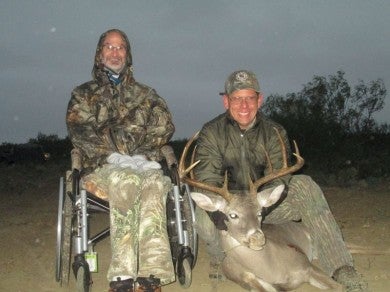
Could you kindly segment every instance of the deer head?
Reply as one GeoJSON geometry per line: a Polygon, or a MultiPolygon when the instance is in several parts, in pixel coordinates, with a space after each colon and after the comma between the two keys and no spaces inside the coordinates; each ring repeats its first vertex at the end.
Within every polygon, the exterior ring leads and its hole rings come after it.
{"type": "Polygon", "coordinates": [[[283,192],[285,186],[281,185],[275,188],[265,190],[257,192],[259,187],[279,177],[295,172],[303,166],[304,160],[300,155],[297,145],[294,140],[296,162],[293,166],[288,166],[287,161],[287,154],[286,147],[278,130],[275,128],[281,145],[283,161],[283,167],[277,170],[274,170],[267,153],[263,147],[266,154],[268,166],[271,170],[269,174],[251,183],[249,191],[238,194],[231,194],[228,189],[227,174],[225,174],[225,179],[222,187],[218,187],[201,182],[195,179],[192,170],[201,161],[193,162],[195,149],[193,153],[190,167],[185,167],[186,156],[191,145],[198,136],[199,132],[194,135],[187,143],[183,151],[179,164],[179,175],[182,180],[192,186],[211,192],[206,194],[195,192],[190,193],[192,198],[200,208],[210,212],[219,211],[226,215],[226,221],[227,231],[221,231],[224,236],[229,236],[235,240],[240,244],[255,250],[261,250],[265,243],[265,238],[261,228],[261,223],[263,218],[262,209],[271,206],[277,202],[283,192]]]}

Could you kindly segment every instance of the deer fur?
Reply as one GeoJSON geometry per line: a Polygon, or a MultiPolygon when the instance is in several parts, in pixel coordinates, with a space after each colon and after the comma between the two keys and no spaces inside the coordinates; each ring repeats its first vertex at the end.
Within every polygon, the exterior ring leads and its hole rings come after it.
{"type": "Polygon", "coordinates": [[[222,263],[222,271],[227,278],[235,282],[244,288],[253,291],[289,291],[297,288],[304,283],[308,283],[320,289],[335,289],[335,291],[343,291],[341,285],[311,263],[313,259],[313,248],[310,236],[302,224],[293,222],[285,224],[276,225],[266,224],[262,225],[263,216],[262,212],[263,208],[272,206],[278,201],[284,189],[284,184],[258,193],[256,197],[245,194],[233,195],[228,201],[221,196],[194,192],[190,194],[192,198],[200,208],[210,212],[219,211],[225,214],[227,218],[226,222],[227,230],[220,230],[220,240],[226,256],[222,263]]]}

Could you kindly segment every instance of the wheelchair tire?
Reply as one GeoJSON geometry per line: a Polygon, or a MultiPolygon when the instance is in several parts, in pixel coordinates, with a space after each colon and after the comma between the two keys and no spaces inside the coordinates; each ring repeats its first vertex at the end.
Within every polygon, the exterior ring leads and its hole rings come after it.
{"type": "Polygon", "coordinates": [[[171,248],[173,262],[174,264],[176,276],[179,283],[183,288],[189,288],[192,282],[192,270],[194,267],[197,259],[198,247],[198,238],[194,224],[195,219],[194,204],[189,194],[189,190],[188,186],[184,184],[180,186],[180,194],[181,200],[180,204],[181,214],[183,219],[183,230],[185,230],[188,237],[187,246],[179,244],[176,222],[176,211],[173,193],[168,195],[166,208],[167,212],[167,225],[171,248]]]}
{"type": "Polygon", "coordinates": [[[181,264],[178,263],[176,266],[176,274],[181,287],[185,288],[189,288],[191,286],[192,280],[192,269],[191,264],[189,258],[184,258],[181,264]]]}
{"type": "Polygon", "coordinates": [[[194,209],[190,209],[195,207],[194,203],[191,198],[188,186],[184,184],[180,187],[182,188],[183,200],[183,211],[185,215],[185,218],[187,218],[187,231],[189,234],[189,246],[191,250],[193,257],[192,261],[191,268],[194,268],[195,265],[197,260],[198,248],[198,236],[194,225],[195,221],[195,216],[194,209]]]}
{"type": "Polygon", "coordinates": [[[73,217],[73,203],[69,195],[65,194],[64,207],[64,221],[63,219],[64,225],[62,251],[62,281],[63,284],[68,285],[69,281],[71,257],[72,245],[72,233],[73,229],[72,225],[73,217]]]}
{"type": "Polygon", "coordinates": [[[59,191],[57,219],[57,229],[56,250],[56,263],[55,267],[56,269],[55,274],[55,278],[57,282],[61,281],[61,255],[62,237],[62,233],[63,225],[62,227],[63,215],[63,207],[64,199],[63,201],[64,195],[63,197],[64,191],[64,184],[62,176],[60,179],[59,191]]]}
{"type": "Polygon", "coordinates": [[[77,269],[76,280],[76,291],[79,292],[89,292],[90,288],[90,280],[89,274],[90,272],[87,265],[82,265],[77,269]]]}
{"type": "Polygon", "coordinates": [[[59,202],[57,224],[57,240],[56,263],[56,278],[57,282],[60,282],[61,286],[66,286],[69,284],[69,280],[71,257],[71,253],[72,245],[71,247],[72,225],[73,205],[70,197],[66,192],[66,188],[63,177],[60,179],[59,202]]]}

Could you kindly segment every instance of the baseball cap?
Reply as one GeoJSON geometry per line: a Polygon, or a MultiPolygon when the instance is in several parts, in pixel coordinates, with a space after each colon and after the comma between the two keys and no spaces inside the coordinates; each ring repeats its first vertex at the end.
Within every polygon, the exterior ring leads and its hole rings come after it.
{"type": "Polygon", "coordinates": [[[244,70],[239,70],[230,74],[225,83],[225,94],[229,94],[228,95],[237,90],[244,89],[252,89],[256,91],[256,92],[260,92],[260,87],[256,76],[252,71],[244,70]]]}

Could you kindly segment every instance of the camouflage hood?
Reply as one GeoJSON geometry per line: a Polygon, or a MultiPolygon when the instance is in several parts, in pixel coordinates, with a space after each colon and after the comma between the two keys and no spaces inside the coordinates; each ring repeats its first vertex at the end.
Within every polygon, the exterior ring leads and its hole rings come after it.
{"type": "Polygon", "coordinates": [[[112,32],[116,32],[121,35],[126,44],[126,64],[119,77],[122,81],[127,84],[134,82],[133,73],[132,61],[131,48],[130,43],[125,33],[118,29],[110,29],[102,34],[99,39],[96,50],[93,69],[92,70],[92,75],[93,79],[97,81],[100,84],[106,84],[110,82],[107,75],[106,70],[101,62],[101,56],[100,58],[101,51],[103,47],[104,40],[107,35],[112,32]]]}

